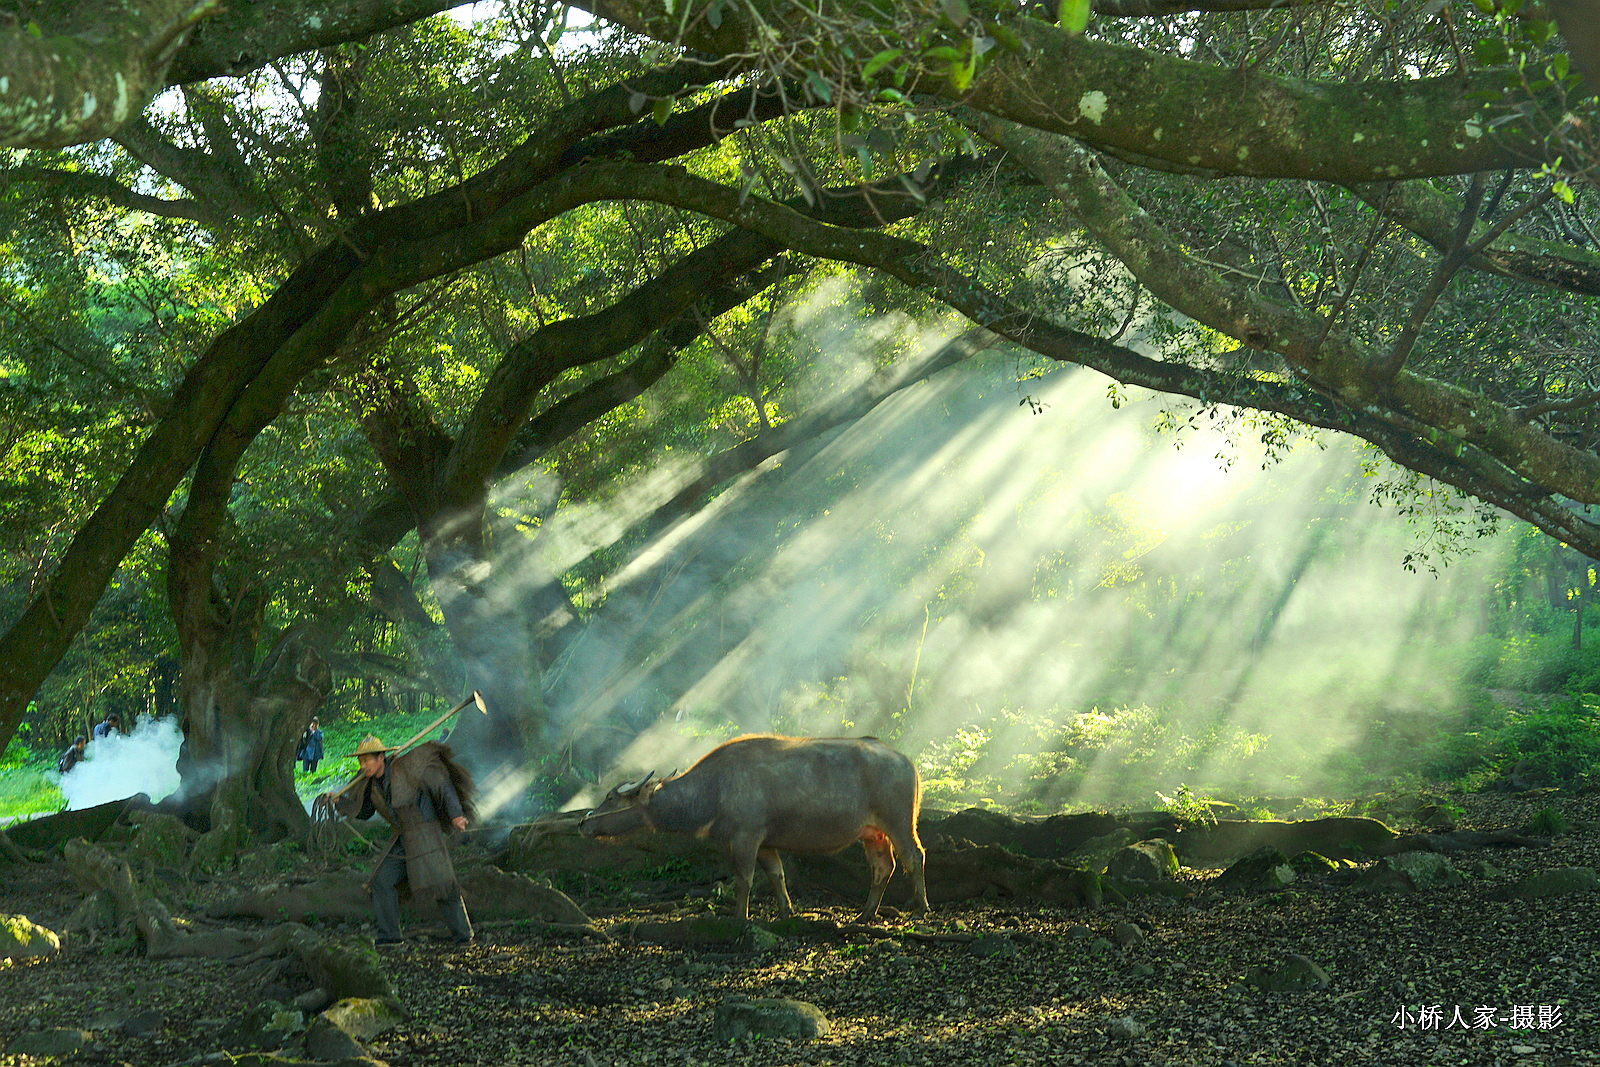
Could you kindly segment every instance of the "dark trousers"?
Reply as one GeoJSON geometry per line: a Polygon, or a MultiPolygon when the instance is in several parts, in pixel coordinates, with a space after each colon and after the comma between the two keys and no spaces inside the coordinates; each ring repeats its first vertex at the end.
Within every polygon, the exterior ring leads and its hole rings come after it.
{"type": "MultiPolygon", "coordinates": [[[[376,921],[380,937],[395,938],[400,937],[400,922],[398,885],[407,879],[405,857],[397,842],[396,849],[378,867],[371,884],[376,921]]],[[[439,903],[440,912],[455,939],[459,941],[471,940],[473,932],[463,903],[458,893],[450,899],[439,903]]]]}
{"type": "Polygon", "coordinates": [[[303,759],[303,773],[310,773],[315,771],[320,760],[316,759],[308,759],[303,759]]]}

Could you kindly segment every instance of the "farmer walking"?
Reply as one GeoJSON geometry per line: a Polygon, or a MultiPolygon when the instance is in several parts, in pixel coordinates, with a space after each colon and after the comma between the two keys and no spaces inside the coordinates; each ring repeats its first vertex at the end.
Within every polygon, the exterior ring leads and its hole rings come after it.
{"type": "Polygon", "coordinates": [[[474,815],[474,786],[469,773],[454,760],[450,747],[438,742],[426,742],[400,756],[390,756],[395,750],[369,734],[352,754],[360,766],[355,786],[341,795],[325,792],[321,798],[343,816],[363,819],[379,813],[396,830],[369,880],[378,931],[376,945],[400,943],[399,886],[406,883],[412,900],[435,900],[457,946],[471,944],[474,939],[444,835],[450,829],[465,830],[474,815]]]}

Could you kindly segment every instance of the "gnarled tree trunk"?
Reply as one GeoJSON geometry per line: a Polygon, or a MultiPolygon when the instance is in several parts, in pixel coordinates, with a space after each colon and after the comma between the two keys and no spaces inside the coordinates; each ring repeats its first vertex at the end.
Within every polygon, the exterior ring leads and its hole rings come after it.
{"type": "Polygon", "coordinates": [[[291,630],[281,635],[258,664],[256,660],[266,595],[250,584],[229,596],[215,580],[204,553],[190,552],[174,543],[168,577],[169,601],[180,639],[184,742],[178,762],[181,785],[175,801],[187,822],[205,830],[227,808],[240,831],[271,840],[306,833],[310,821],[294,789],[294,750],[303,729],[331,690],[331,673],[317,643],[302,631],[291,630]]]}

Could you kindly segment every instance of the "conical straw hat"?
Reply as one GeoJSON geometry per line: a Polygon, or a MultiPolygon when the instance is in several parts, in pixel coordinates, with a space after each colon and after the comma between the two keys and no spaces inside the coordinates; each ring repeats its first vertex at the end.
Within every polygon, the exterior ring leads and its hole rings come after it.
{"type": "Polygon", "coordinates": [[[356,750],[348,755],[355,757],[367,754],[383,754],[394,750],[393,746],[386,746],[375,736],[369,734],[361,741],[356,750]]]}

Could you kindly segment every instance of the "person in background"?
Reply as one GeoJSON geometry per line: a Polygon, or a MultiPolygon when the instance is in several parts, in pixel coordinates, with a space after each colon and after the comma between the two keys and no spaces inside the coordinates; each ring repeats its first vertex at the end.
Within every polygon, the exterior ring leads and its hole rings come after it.
{"type": "Polygon", "coordinates": [[[435,900],[456,945],[472,945],[474,937],[445,839],[446,829],[464,830],[475,815],[473,782],[469,773],[455,761],[448,745],[429,741],[402,755],[390,757],[391,749],[369,734],[351,755],[358,759],[360,778],[352,790],[337,797],[331,792],[323,794],[343,817],[363,819],[379,813],[395,830],[368,883],[373,898],[379,946],[400,943],[399,885],[406,882],[413,900],[435,900]]]}
{"type": "Polygon", "coordinates": [[[120,715],[112,711],[106,715],[103,721],[95,726],[92,731],[92,738],[97,740],[109,737],[113,732],[120,733],[121,729],[120,715]]]}
{"type": "Polygon", "coordinates": [[[303,734],[295,756],[303,762],[303,773],[308,774],[315,771],[324,754],[324,735],[317,717],[313,717],[303,734]]]}
{"type": "Polygon", "coordinates": [[[87,741],[86,736],[78,735],[72,744],[63,752],[58,761],[58,773],[65,774],[72,770],[75,765],[84,758],[87,741]]]}

